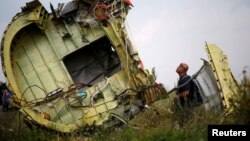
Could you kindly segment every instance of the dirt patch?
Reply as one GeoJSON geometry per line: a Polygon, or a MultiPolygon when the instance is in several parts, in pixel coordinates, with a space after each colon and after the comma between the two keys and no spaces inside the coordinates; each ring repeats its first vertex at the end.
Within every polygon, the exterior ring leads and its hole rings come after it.
{"type": "Polygon", "coordinates": [[[2,108],[2,104],[0,107],[0,124],[1,128],[10,129],[16,129],[18,127],[19,119],[19,113],[16,109],[12,108],[9,108],[11,109],[7,112],[3,112],[2,108]]]}

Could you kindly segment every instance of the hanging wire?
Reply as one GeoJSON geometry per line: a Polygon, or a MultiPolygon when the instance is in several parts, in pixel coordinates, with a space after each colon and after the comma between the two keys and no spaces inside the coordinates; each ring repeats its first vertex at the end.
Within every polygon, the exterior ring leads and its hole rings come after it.
{"type": "MultiPolygon", "coordinates": [[[[46,91],[44,89],[37,85],[32,85],[28,87],[22,92],[24,93],[21,93],[21,98],[19,100],[20,105],[21,105],[21,101],[22,101],[24,95],[29,88],[36,87],[42,90],[46,96],[46,91]]],[[[37,99],[36,98],[36,100],[37,100],[37,99]]],[[[35,101],[35,100],[34,99],[34,101],[35,101]]]]}
{"type": "Polygon", "coordinates": [[[141,129],[139,127],[133,126],[128,123],[128,121],[127,121],[120,116],[114,113],[111,113],[110,116],[113,117],[114,117],[129,127],[133,128],[134,129],[141,129]]]}
{"type": "Polygon", "coordinates": [[[105,84],[98,90],[90,97],[90,105],[93,106],[94,105],[94,101],[93,103],[95,96],[96,98],[96,95],[100,93],[103,89],[107,87],[109,83],[108,78],[105,77],[104,80],[105,80],[105,84]]]}

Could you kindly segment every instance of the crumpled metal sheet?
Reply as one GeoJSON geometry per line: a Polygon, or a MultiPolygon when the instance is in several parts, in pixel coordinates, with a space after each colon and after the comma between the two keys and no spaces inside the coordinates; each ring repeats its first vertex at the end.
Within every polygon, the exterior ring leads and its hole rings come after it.
{"type": "Polygon", "coordinates": [[[62,16],[73,11],[77,9],[77,5],[76,1],[70,1],[72,2],[68,2],[63,8],[61,12],[60,10],[60,14],[59,12],[60,16],[62,16]]]}
{"type": "Polygon", "coordinates": [[[217,84],[216,78],[215,77],[211,66],[208,62],[204,60],[204,64],[200,71],[198,73],[195,80],[197,83],[204,101],[204,105],[206,110],[214,109],[215,110],[218,112],[222,112],[223,110],[222,99],[220,95],[220,90],[217,84]]]}

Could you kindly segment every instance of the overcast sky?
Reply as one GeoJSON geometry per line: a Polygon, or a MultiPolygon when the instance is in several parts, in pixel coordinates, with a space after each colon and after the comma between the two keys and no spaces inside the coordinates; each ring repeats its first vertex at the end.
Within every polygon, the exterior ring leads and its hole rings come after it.
{"type": "MultiPolygon", "coordinates": [[[[201,58],[207,59],[207,55],[205,51],[205,41],[215,44],[221,48],[228,57],[229,62],[232,72],[238,81],[241,77],[241,72],[245,66],[250,66],[250,11],[250,0],[153,0],[132,0],[134,6],[128,15],[128,22],[133,38],[135,45],[146,68],[156,68],[157,76],[157,81],[164,84],[169,88],[173,87],[177,80],[178,76],[175,71],[177,66],[182,62],[189,64],[190,69],[188,73],[191,75],[197,71],[201,67],[202,63],[201,58]]],[[[17,11],[21,11],[20,7],[25,5],[28,0],[0,0],[0,38],[5,28],[17,11]]],[[[64,2],[68,0],[54,0],[53,4],[56,6],[56,1],[64,2]]],[[[2,74],[0,72],[0,79],[4,81],[2,74]]],[[[48,5],[48,1],[44,0],[42,1],[48,5]]],[[[250,67],[246,70],[250,71],[250,67]]]]}

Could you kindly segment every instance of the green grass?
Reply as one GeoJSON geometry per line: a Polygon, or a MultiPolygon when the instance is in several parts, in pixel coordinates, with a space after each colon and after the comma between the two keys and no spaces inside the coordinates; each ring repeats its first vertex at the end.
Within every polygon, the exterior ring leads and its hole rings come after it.
{"type": "MultiPolygon", "coordinates": [[[[129,122],[130,127],[126,125],[123,126],[122,129],[117,130],[113,129],[111,130],[103,129],[97,135],[93,135],[90,137],[86,137],[83,132],[75,132],[68,134],[63,134],[53,131],[42,128],[38,128],[37,126],[32,126],[32,129],[27,128],[23,122],[21,126],[22,128],[21,130],[17,130],[17,128],[13,128],[15,132],[0,128],[0,140],[9,141],[49,141],[47,140],[56,141],[73,141],[77,140],[90,141],[173,141],[207,141],[207,126],[210,124],[250,124],[250,94],[244,94],[240,100],[231,104],[234,108],[233,113],[227,115],[222,116],[221,114],[215,113],[212,111],[205,111],[200,107],[195,110],[192,116],[187,119],[183,120],[183,118],[179,112],[170,113],[166,108],[170,106],[169,104],[169,100],[162,100],[158,102],[153,105],[151,105],[151,109],[146,110],[140,113],[129,122]],[[136,129],[131,127],[138,127],[136,129]]],[[[18,118],[13,118],[12,122],[16,122],[16,126],[18,126],[18,118]]]]}
{"type": "Polygon", "coordinates": [[[133,120],[129,123],[140,128],[138,129],[134,129],[130,127],[126,126],[122,131],[110,132],[103,132],[103,134],[94,137],[95,140],[100,141],[108,140],[121,141],[165,141],[170,140],[181,141],[185,140],[186,141],[203,141],[207,140],[207,125],[216,123],[221,122],[217,114],[210,112],[209,114],[205,112],[201,109],[196,109],[195,114],[188,119],[183,122],[182,117],[177,113],[171,114],[166,111],[157,112],[154,110],[148,110],[141,113],[133,120]]]}
{"type": "Polygon", "coordinates": [[[94,140],[101,141],[163,141],[184,141],[207,141],[207,129],[209,124],[250,124],[250,94],[243,94],[239,100],[231,103],[233,108],[233,112],[227,115],[223,115],[212,111],[205,111],[200,107],[194,111],[194,115],[183,121],[181,114],[177,112],[170,114],[165,106],[159,107],[159,106],[143,112],[138,115],[128,124],[139,127],[139,129],[135,129],[125,126],[123,130],[114,132],[114,131],[109,132],[107,131],[99,135],[94,137],[94,140]]]}

